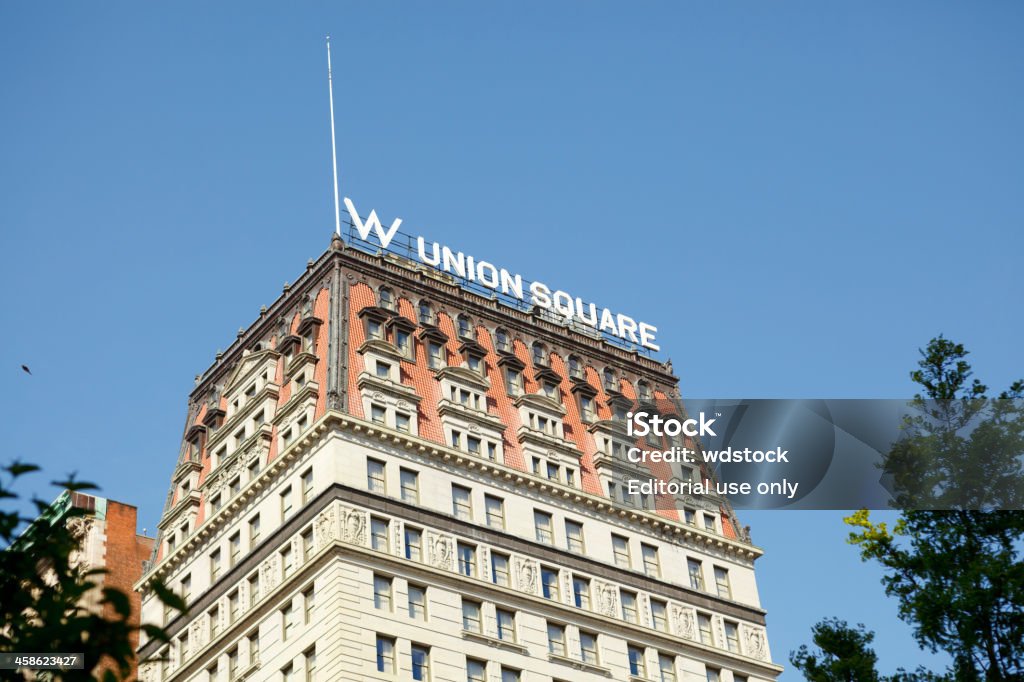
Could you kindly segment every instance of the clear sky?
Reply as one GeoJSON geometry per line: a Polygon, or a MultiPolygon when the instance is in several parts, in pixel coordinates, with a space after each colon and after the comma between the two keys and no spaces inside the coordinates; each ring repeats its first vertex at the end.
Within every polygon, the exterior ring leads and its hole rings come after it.
{"type": "MultiPolygon", "coordinates": [[[[342,193],[419,233],[655,324],[686,395],[705,397],[905,397],[917,349],[940,331],[970,347],[979,377],[1000,389],[1021,375],[1024,151],[1024,4],[1006,3],[653,2],[379,3],[1,3],[0,15],[0,287],[4,301],[0,390],[7,454],[40,463],[55,474],[76,469],[113,498],[137,504],[151,533],[159,517],[178,449],[191,380],[327,245],[333,226],[324,34],[333,33],[342,193]]],[[[774,657],[782,663],[820,617],[836,615],[874,627],[883,671],[925,662],[871,569],[846,545],[839,512],[763,512],[742,515],[767,553],[758,571],[774,657]]]]}

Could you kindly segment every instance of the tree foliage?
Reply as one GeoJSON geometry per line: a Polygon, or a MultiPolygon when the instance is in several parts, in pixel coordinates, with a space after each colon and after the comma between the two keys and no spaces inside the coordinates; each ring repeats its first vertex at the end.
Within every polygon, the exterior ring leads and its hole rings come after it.
{"type": "MultiPolygon", "coordinates": [[[[85,669],[40,674],[38,679],[88,680],[101,679],[105,682],[127,678],[135,655],[131,643],[133,635],[141,630],[152,638],[167,641],[167,634],[158,626],[133,624],[129,596],[119,590],[101,586],[99,580],[105,571],[101,569],[83,569],[74,559],[80,541],[64,521],[83,515],[83,510],[71,508],[55,523],[48,503],[38,499],[31,500],[39,515],[35,519],[23,517],[16,509],[18,496],[13,490],[17,478],[39,470],[35,465],[16,463],[0,468],[0,499],[16,508],[0,510],[0,652],[45,654],[68,653],[84,654],[85,669]],[[101,660],[113,664],[101,674],[94,672],[101,660]],[[99,608],[88,608],[86,604],[97,597],[99,608]]],[[[75,491],[95,489],[91,484],[70,480],[53,484],[59,488],[75,491]]],[[[172,595],[164,602],[180,611],[184,606],[179,598],[172,595]]]]}

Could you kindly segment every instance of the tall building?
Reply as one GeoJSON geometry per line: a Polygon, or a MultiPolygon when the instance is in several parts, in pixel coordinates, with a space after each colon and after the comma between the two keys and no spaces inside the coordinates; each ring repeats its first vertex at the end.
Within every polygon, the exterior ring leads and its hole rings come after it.
{"type": "MultiPolygon", "coordinates": [[[[635,443],[625,433],[625,414],[638,404],[664,412],[677,410],[677,383],[670,366],[539,309],[511,304],[474,283],[361,240],[335,237],[326,251],[196,380],[151,571],[140,581],[144,620],[166,626],[171,646],[147,640],[139,648],[142,680],[414,680],[491,682],[634,680],[747,682],[774,680],[782,669],[771,662],[753,564],[760,554],[723,499],[651,499],[626,493],[625,478],[644,476],[622,454],[635,443]],[[186,616],[164,608],[147,585],[158,577],[183,595],[191,608],[186,616]]],[[[657,477],[700,477],[703,473],[660,465],[657,477]]]]}

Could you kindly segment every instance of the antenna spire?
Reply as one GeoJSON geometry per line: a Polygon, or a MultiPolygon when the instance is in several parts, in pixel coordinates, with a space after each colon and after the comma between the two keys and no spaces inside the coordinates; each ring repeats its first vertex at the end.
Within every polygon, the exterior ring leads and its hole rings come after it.
{"type": "Polygon", "coordinates": [[[326,36],[327,51],[330,112],[332,154],[333,176],[333,181],[336,227],[336,234],[341,237],[340,212],[336,149],[334,111],[330,45],[330,35],[326,36]]]}

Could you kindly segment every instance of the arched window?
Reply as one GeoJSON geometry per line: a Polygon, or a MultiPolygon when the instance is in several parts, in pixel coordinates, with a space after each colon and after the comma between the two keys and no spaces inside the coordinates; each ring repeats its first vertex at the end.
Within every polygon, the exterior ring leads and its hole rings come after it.
{"type": "Polygon", "coordinates": [[[606,390],[618,391],[619,386],[615,372],[612,368],[605,368],[603,375],[603,383],[606,390]]]}
{"type": "Polygon", "coordinates": [[[434,315],[432,307],[429,301],[421,300],[418,306],[418,315],[420,324],[425,325],[434,325],[434,315]]]}
{"type": "Polygon", "coordinates": [[[571,379],[584,379],[584,372],[582,364],[579,357],[571,354],[568,359],[568,372],[571,379]]]}
{"type": "Polygon", "coordinates": [[[378,298],[380,307],[390,310],[395,310],[395,300],[393,292],[390,288],[382,286],[379,290],[379,294],[378,298]]]}
{"type": "Polygon", "coordinates": [[[547,366],[547,352],[544,344],[538,341],[533,343],[532,348],[532,356],[534,365],[543,366],[547,366]]]}
{"type": "Polygon", "coordinates": [[[510,338],[507,331],[502,328],[498,328],[495,332],[495,346],[497,351],[504,352],[511,352],[511,345],[510,338]]]}
{"type": "Polygon", "coordinates": [[[652,394],[650,386],[647,382],[643,381],[639,381],[637,387],[637,393],[640,400],[646,401],[650,401],[652,397],[652,394]]]}
{"type": "Polygon", "coordinates": [[[457,319],[458,331],[459,338],[470,339],[473,337],[472,324],[470,318],[464,314],[460,314],[457,319]]]}

